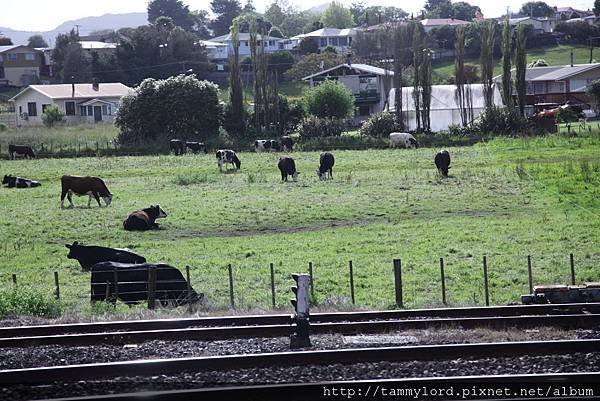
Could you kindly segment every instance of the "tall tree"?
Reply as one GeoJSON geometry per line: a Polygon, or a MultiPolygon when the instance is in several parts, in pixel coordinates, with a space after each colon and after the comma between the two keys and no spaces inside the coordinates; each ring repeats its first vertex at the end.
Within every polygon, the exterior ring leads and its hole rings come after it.
{"type": "Polygon", "coordinates": [[[285,15],[281,2],[275,1],[269,5],[265,10],[264,17],[269,21],[275,26],[280,27],[285,19],[285,15]]]}
{"type": "Polygon", "coordinates": [[[27,46],[31,48],[47,48],[48,44],[42,36],[42,35],[37,34],[30,37],[29,37],[27,46]]]}
{"type": "Polygon", "coordinates": [[[598,16],[600,15],[600,0],[595,0],[593,10],[595,15],[598,16]]]}
{"type": "Polygon", "coordinates": [[[423,56],[422,63],[419,69],[421,87],[422,105],[422,118],[423,130],[427,132],[431,131],[431,123],[430,116],[432,93],[432,75],[431,56],[431,52],[428,48],[423,50],[423,56]]]}
{"type": "Polygon", "coordinates": [[[231,134],[243,135],[245,130],[245,116],[244,103],[243,86],[241,78],[240,62],[239,57],[239,25],[235,21],[231,29],[233,53],[230,57],[229,62],[230,71],[229,94],[230,105],[229,106],[229,114],[225,120],[227,131],[231,134]]]}
{"type": "Polygon", "coordinates": [[[154,24],[157,19],[162,16],[169,17],[171,18],[174,24],[188,31],[192,30],[194,23],[194,18],[190,15],[190,11],[188,6],[184,4],[182,0],[151,0],[148,4],[147,10],[148,14],[148,20],[150,24],[154,24]]]}
{"type": "Polygon", "coordinates": [[[494,97],[493,78],[494,58],[493,54],[495,38],[495,28],[496,24],[495,20],[489,20],[483,23],[481,34],[481,45],[480,62],[482,69],[483,95],[484,95],[485,105],[486,109],[491,109],[495,103],[493,101],[494,97]]]}
{"type": "Polygon", "coordinates": [[[468,99],[467,96],[469,91],[467,90],[468,82],[466,73],[464,60],[465,54],[465,30],[462,26],[457,28],[456,32],[455,53],[455,75],[456,97],[459,108],[461,121],[464,128],[470,123],[468,103],[468,99]]]}
{"type": "Polygon", "coordinates": [[[422,98],[421,93],[422,89],[420,79],[421,77],[420,70],[423,54],[423,43],[422,34],[423,26],[418,21],[413,24],[413,62],[414,74],[413,97],[417,131],[421,131],[421,100],[422,98]]]}
{"type": "Polygon", "coordinates": [[[0,46],[9,46],[13,45],[11,38],[4,36],[0,36],[0,46]]]}
{"type": "Polygon", "coordinates": [[[246,0],[246,2],[243,8],[243,11],[249,13],[254,13],[256,12],[256,8],[255,8],[253,3],[252,0],[246,0]]]}
{"type": "Polygon", "coordinates": [[[52,52],[52,58],[54,62],[54,67],[55,73],[63,82],[67,83],[71,82],[71,76],[75,76],[76,79],[83,79],[83,74],[85,62],[83,56],[83,52],[79,43],[80,38],[76,31],[73,29],[67,34],[58,34],[55,41],[55,47],[52,52]],[[80,69],[81,73],[77,71],[80,69]]]}
{"type": "Polygon", "coordinates": [[[477,12],[481,12],[480,6],[474,6],[466,2],[456,2],[452,4],[452,18],[467,21],[471,21],[476,17],[477,12]]]}
{"type": "Polygon", "coordinates": [[[205,10],[198,10],[190,12],[190,16],[193,21],[193,25],[192,29],[200,39],[208,39],[211,35],[209,27],[210,21],[208,16],[208,12],[205,10]]]}
{"type": "Polygon", "coordinates": [[[322,15],[320,20],[324,27],[337,28],[349,28],[354,26],[354,19],[352,14],[349,9],[345,7],[342,3],[338,3],[334,1],[332,1],[322,15]]]}
{"type": "Polygon", "coordinates": [[[526,92],[526,71],[527,67],[526,62],[526,38],[525,25],[520,23],[517,30],[517,37],[515,57],[516,73],[515,87],[516,87],[518,107],[521,115],[525,116],[526,92]]]}
{"type": "Polygon", "coordinates": [[[555,12],[553,8],[546,3],[542,1],[530,1],[522,4],[519,14],[523,16],[538,17],[549,17],[553,16],[555,12]]]}
{"type": "Polygon", "coordinates": [[[394,75],[393,82],[395,98],[394,97],[395,109],[395,121],[399,130],[404,131],[405,129],[405,123],[403,113],[403,96],[402,98],[403,84],[402,75],[404,66],[402,62],[405,50],[404,46],[408,41],[408,36],[407,25],[396,23],[393,29],[394,61],[394,75]]]}
{"type": "Polygon", "coordinates": [[[450,0],[429,0],[425,3],[424,10],[424,14],[429,18],[451,18],[453,14],[453,9],[452,4],[450,0]]]}
{"type": "Polygon", "coordinates": [[[511,58],[511,33],[509,17],[507,14],[504,25],[502,36],[502,65],[503,69],[502,74],[502,91],[504,103],[507,107],[512,107],[512,93],[511,58]]]}
{"type": "Polygon", "coordinates": [[[211,0],[211,9],[215,17],[211,25],[215,36],[219,36],[228,34],[234,18],[241,14],[242,10],[239,0],[211,0]]]}

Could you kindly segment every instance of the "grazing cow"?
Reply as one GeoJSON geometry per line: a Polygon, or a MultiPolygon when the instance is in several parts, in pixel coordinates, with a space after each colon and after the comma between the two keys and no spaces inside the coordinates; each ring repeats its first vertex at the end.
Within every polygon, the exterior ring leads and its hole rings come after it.
{"type": "Polygon", "coordinates": [[[178,139],[171,139],[169,145],[171,153],[172,152],[177,156],[185,154],[186,150],[186,142],[178,139]]]}
{"type": "Polygon", "coordinates": [[[205,296],[191,289],[188,295],[188,283],[177,268],[164,264],[133,264],[113,262],[102,262],[91,267],[91,302],[108,301],[116,302],[117,298],[129,305],[146,301],[148,297],[148,282],[150,269],[155,269],[156,273],[155,292],[155,299],[165,306],[171,304],[180,305],[201,302],[205,296]],[[107,292],[109,297],[107,300],[107,292]]]}
{"type": "Polygon", "coordinates": [[[69,250],[67,258],[72,259],[76,259],[79,263],[84,271],[88,270],[94,265],[101,262],[116,262],[134,264],[146,263],[146,259],[140,255],[127,249],[103,247],[99,246],[91,246],[81,245],[76,241],[71,245],[67,244],[65,245],[69,250]]]}
{"type": "Polygon", "coordinates": [[[334,157],[330,152],[325,152],[320,154],[320,165],[316,172],[320,180],[327,180],[327,174],[329,174],[329,178],[332,179],[332,169],[335,163],[334,157]]]}
{"type": "Polygon", "coordinates": [[[414,137],[414,136],[408,133],[391,133],[389,137],[390,137],[390,147],[395,148],[399,146],[406,148],[418,148],[418,143],[414,137]]]}
{"type": "Polygon", "coordinates": [[[281,173],[282,181],[288,181],[288,176],[291,176],[294,182],[297,182],[299,171],[297,173],[294,159],[288,156],[284,156],[279,159],[278,167],[281,173]]]}
{"type": "Polygon", "coordinates": [[[32,148],[33,147],[22,145],[17,145],[9,144],[8,148],[9,158],[14,161],[17,157],[32,158],[36,158],[36,155],[32,148]]]}
{"type": "Polygon", "coordinates": [[[30,179],[20,177],[16,177],[11,175],[6,175],[3,177],[2,184],[6,184],[8,188],[27,188],[38,187],[42,185],[38,182],[30,179]]]}
{"type": "Polygon", "coordinates": [[[206,153],[207,151],[205,144],[201,142],[192,142],[187,141],[185,144],[186,148],[191,150],[193,153],[204,152],[206,153]]]}
{"type": "Polygon", "coordinates": [[[281,144],[283,148],[283,150],[289,152],[293,151],[293,147],[294,143],[293,139],[289,136],[283,136],[281,139],[281,144]]]}
{"type": "Polygon", "coordinates": [[[167,217],[166,212],[158,205],[151,205],[150,207],[130,213],[123,223],[124,229],[130,231],[142,231],[159,228],[158,224],[154,221],[159,218],[163,218],[167,217]]]}
{"type": "Polygon", "coordinates": [[[85,176],[86,177],[76,176],[70,176],[66,175],[61,178],[62,189],[61,198],[61,207],[64,208],[64,198],[67,197],[71,207],[73,207],[72,196],[73,193],[79,196],[88,195],[88,209],[90,206],[92,195],[97,202],[99,207],[101,207],[100,201],[100,197],[102,197],[107,207],[109,206],[112,200],[112,195],[106,186],[103,180],[97,177],[85,176]]]}
{"type": "Polygon", "coordinates": [[[223,164],[227,170],[227,165],[230,164],[234,165],[239,170],[241,166],[241,162],[233,150],[217,150],[216,157],[220,171],[222,171],[223,164]]]}
{"type": "Polygon", "coordinates": [[[450,156],[449,152],[446,150],[442,150],[436,154],[434,161],[437,168],[440,174],[441,174],[445,177],[448,177],[448,172],[450,168],[451,159],[450,156]]]}

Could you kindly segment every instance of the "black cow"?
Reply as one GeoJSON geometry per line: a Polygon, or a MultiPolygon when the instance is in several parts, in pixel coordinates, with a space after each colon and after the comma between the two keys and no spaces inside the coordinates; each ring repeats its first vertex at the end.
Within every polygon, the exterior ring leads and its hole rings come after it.
{"type": "Polygon", "coordinates": [[[436,154],[434,161],[437,168],[440,174],[441,174],[445,177],[448,177],[448,174],[450,167],[451,160],[449,152],[446,150],[442,150],[436,154]]]}
{"type": "Polygon", "coordinates": [[[27,188],[38,187],[42,185],[38,182],[30,179],[20,177],[16,177],[11,175],[5,175],[2,180],[2,184],[7,185],[8,188],[27,188]]]}
{"type": "Polygon", "coordinates": [[[123,223],[124,229],[130,231],[142,231],[159,228],[158,224],[154,221],[159,218],[163,218],[167,217],[166,212],[158,205],[151,205],[150,207],[130,213],[123,223]]]}
{"type": "Polygon", "coordinates": [[[233,150],[217,150],[216,157],[220,171],[222,171],[223,164],[227,168],[228,163],[229,164],[235,165],[236,169],[240,169],[241,165],[241,161],[233,150]]]}
{"type": "Polygon", "coordinates": [[[288,151],[289,152],[293,151],[293,147],[294,143],[293,139],[289,136],[283,136],[281,139],[281,144],[283,148],[284,151],[288,151]]]}
{"type": "Polygon", "coordinates": [[[327,152],[323,152],[320,156],[320,165],[316,172],[320,180],[327,180],[327,174],[329,174],[329,178],[332,179],[332,169],[335,163],[334,157],[331,153],[327,152]]]}
{"type": "Polygon", "coordinates": [[[169,145],[171,153],[172,152],[177,156],[185,154],[186,150],[186,142],[178,139],[171,139],[169,145]]]}
{"type": "Polygon", "coordinates": [[[186,148],[191,150],[194,153],[205,152],[206,154],[207,150],[205,144],[201,142],[192,142],[186,141],[185,144],[186,148]]]}
{"type": "Polygon", "coordinates": [[[288,181],[288,176],[291,176],[294,182],[297,182],[299,171],[297,173],[294,159],[288,156],[284,156],[279,159],[278,167],[281,173],[282,181],[288,181]]]}
{"type": "Polygon", "coordinates": [[[33,151],[32,147],[23,145],[17,145],[9,144],[8,149],[9,157],[12,161],[13,160],[17,157],[32,158],[36,158],[35,152],[33,151]]]}
{"type": "Polygon", "coordinates": [[[94,265],[101,262],[117,262],[135,264],[145,263],[146,259],[142,256],[127,249],[113,248],[97,246],[89,246],[81,245],[76,241],[71,245],[67,244],[65,245],[69,250],[67,258],[72,259],[76,259],[80,264],[83,270],[88,270],[94,265]]]}
{"type": "Polygon", "coordinates": [[[177,268],[164,264],[132,264],[113,262],[103,262],[91,266],[91,302],[110,300],[115,303],[117,298],[127,304],[133,304],[143,302],[148,299],[148,285],[150,269],[156,269],[155,299],[165,306],[171,304],[180,305],[201,302],[205,296],[191,289],[188,297],[188,284],[181,273],[177,268]],[[116,276],[117,286],[115,286],[115,272],[116,276]],[[107,300],[107,292],[109,297],[107,300]]]}

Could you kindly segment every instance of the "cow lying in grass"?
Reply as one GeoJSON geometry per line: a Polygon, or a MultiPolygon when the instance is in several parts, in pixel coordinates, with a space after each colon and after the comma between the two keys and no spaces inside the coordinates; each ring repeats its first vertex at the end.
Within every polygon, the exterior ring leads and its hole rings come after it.
{"type": "Polygon", "coordinates": [[[159,218],[163,218],[167,217],[166,212],[158,205],[151,205],[150,207],[130,213],[123,223],[124,229],[128,231],[143,231],[160,228],[155,221],[159,218]]]}
{"type": "Polygon", "coordinates": [[[7,186],[9,188],[29,188],[42,186],[39,182],[25,178],[12,176],[13,175],[6,175],[3,177],[2,184],[7,186]]]}
{"type": "Polygon", "coordinates": [[[146,259],[142,256],[128,249],[113,248],[98,246],[91,246],[81,245],[76,241],[71,244],[67,244],[64,246],[70,250],[66,258],[77,260],[85,272],[97,263],[110,261],[117,262],[135,264],[145,263],[146,259]]]}
{"type": "Polygon", "coordinates": [[[131,264],[112,262],[102,262],[91,267],[91,302],[108,301],[116,302],[117,298],[127,304],[134,304],[147,301],[149,284],[150,270],[154,269],[156,273],[155,290],[155,299],[165,306],[170,304],[179,305],[201,302],[204,298],[204,294],[199,294],[190,287],[188,294],[188,283],[177,268],[164,264],[131,264]],[[116,280],[118,285],[114,284],[116,280]]]}

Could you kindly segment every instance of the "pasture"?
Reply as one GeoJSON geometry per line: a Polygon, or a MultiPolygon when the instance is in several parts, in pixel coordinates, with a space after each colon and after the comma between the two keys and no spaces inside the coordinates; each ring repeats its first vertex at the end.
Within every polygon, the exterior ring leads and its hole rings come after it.
{"type": "Polygon", "coordinates": [[[314,264],[316,299],[320,304],[347,304],[349,295],[348,260],[353,260],[357,304],[377,308],[394,305],[392,258],[402,258],[405,304],[409,307],[440,305],[439,257],[445,257],[448,301],[451,305],[483,304],[482,256],[487,254],[492,304],[519,302],[519,296],[527,292],[527,254],[532,255],[535,283],[569,283],[569,253],[574,253],[578,282],[600,280],[600,135],[596,132],[586,136],[498,139],[468,147],[449,148],[453,163],[448,180],[439,177],[432,162],[436,149],[335,151],[334,181],[320,182],[316,176],[319,152],[293,153],[300,175],[298,183],[281,183],[277,163],[279,154],[240,153],[241,170],[219,173],[213,154],[204,155],[124,157],[0,161],[0,172],[39,180],[43,187],[24,190],[0,188],[0,293],[12,289],[11,274],[18,274],[18,287],[51,296],[54,270],[59,272],[63,310],[85,314],[96,311],[89,304],[89,274],[82,272],[76,261],[67,259],[65,244],[74,242],[130,248],[153,262],[164,262],[182,269],[189,264],[194,288],[207,296],[210,308],[226,308],[229,301],[227,263],[233,265],[236,306],[241,309],[270,308],[269,263],[275,263],[278,307],[289,308],[291,272],[306,271],[309,260],[314,264]],[[74,198],[76,208],[60,210],[60,177],[65,174],[102,176],[114,196],[111,207],[87,207],[87,197],[74,198]],[[129,212],[159,203],[169,216],[159,222],[161,230],[145,232],[125,232],[121,223],[129,212]]]}

